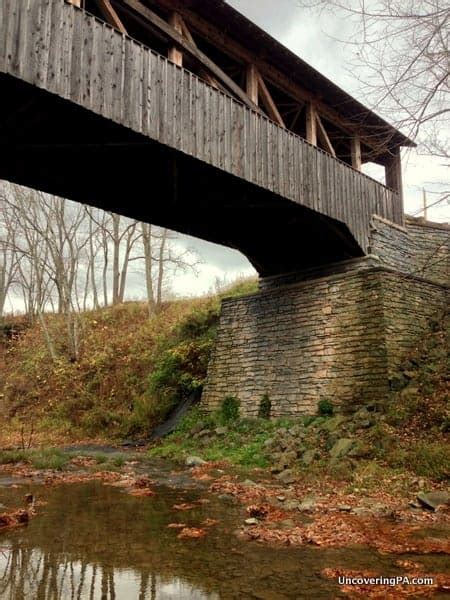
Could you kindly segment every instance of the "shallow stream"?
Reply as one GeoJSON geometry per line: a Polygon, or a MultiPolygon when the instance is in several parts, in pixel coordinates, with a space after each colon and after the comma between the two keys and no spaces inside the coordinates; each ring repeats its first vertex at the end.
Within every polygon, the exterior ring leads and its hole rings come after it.
{"type": "MultiPolygon", "coordinates": [[[[239,540],[234,533],[243,522],[242,508],[208,493],[206,485],[192,481],[187,474],[172,475],[170,466],[158,466],[159,480],[155,487],[156,496],[145,498],[133,497],[121,489],[95,482],[46,486],[24,480],[0,479],[0,503],[8,509],[23,506],[24,494],[30,492],[47,504],[38,507],[38,515],[25,527],[2,531],[0,535],[0,600],[115,599],[121,600],[212,599],[313,599],[342,597],[336,583],[323,577],[320,572],[326,567],[341,567],[355,569],[371,569],[385,575],[402,573],[393,563],[399,556],[381,555],[364,547],[333,550],[308,547],[297,549],[274,547],[239,540]],[[201,527],[204,519],[218,519],[217,525],[208,528],[206,537],[199,539],[178,539],[178,530],[166,527],[172,523],[184,523],[188,526],[201,527]],[[204,497],[209,501],[192,510],[180,511],[173,508],[175,504],[194,501],[204,497]]],[[[434,571],[446,572],[449,557],[421,556],[420,560],[434,571]]],[[[154,469],[149,471],[150,476],[155,477],[154,469]]]]}

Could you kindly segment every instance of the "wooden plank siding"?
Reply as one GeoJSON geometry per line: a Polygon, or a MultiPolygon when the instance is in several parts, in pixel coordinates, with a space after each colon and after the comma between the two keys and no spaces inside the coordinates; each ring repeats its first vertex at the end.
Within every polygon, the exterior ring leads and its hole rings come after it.
{"type": "Polygon", "coordinates": [[[402,202],[397,193],[336,159],[231,97],[212,87],[191,73],[87,13],[62,0],[0,0],[0,71],[37,86],[170,147],[316,211],[345,223],[363,250],[367,253],[371,215],[375,214],[399,224],[403,224],[402,202]]]}

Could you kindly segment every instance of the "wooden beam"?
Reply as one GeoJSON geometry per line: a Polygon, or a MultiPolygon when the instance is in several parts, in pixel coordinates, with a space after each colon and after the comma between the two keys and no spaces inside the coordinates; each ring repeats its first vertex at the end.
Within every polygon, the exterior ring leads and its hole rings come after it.
{"type": "Polygon", "coordinates": [[[216,89],[217,89],[225,93],[229,92],[211,75],[205,70],[204,69],[200,69],[199,74],[199,76],[203,79],[210,85],[216,89]]]}
{"type": "Polygon", "coordinates": [[[73,5],[78,7],[81,8],[81,0],[68,0],[69,2],[69,3],[73,4],[73,5]]]}
{"type": "Polygon", "coordinates": [[[182,17],[178,14],[180,21],[182,33],[187,40],[195,47],[197,47],[197,46],[192,36],[190,31],[182,17]]]}
{"type": "Polygon", "coordinates": [[[291,123],[290,124],[289,129],[292,131],[298,121],[303,110],[303,107],[299,107],[295,114],[295,115],[291,123]]]}
{"type": "Polygon", "coordinates": [[[362,166],[361,143],[358,135],[356,135],[351,138],[351,157],[352,167],[357,170],[361,172],[362,166]]]}
{"type": "MultiPolygon", "coordinates": [[[[176,45],[169,48],[168,57],[172,62],[181,67],[183,66],[183,55],[176,45]]],[[[179,33],[183,35],[183,31],[181,22],[182,20],[179,14],[175,12],[172,12],[169,18],[169,24],[179,33]]]]}
{"type": "Polygon", "coordinates": [[[325,147],[326,151],[333,156],[336,157],[336,153],[329,137],[324,126],[319,114],[316,113],[317,129],[318,136],[321,142],[325,147]]]}
{"type": "Polygon", "coordinates": [[[170,24],[165,21],[150,9],[142,4],[139,0],[122,0],[122,4],[132,9],[142,16],[152,25],[164,33],[170,41],[176,43],[178,47],[185,51],[203,67],[226,86],[235,96],[245,104],[256,111],[260,112],[257,106],[251,101],[247,95],[221,68],[189,41],[184,38],[182,34],[175,30],[170,24]]]}
{"type": "Polygon", "coordinates": [[[246,88],[247,94],[253,103],[254,102],[258,106],[259,98],[259,88],[258,81],[257,72],[256,68],[254,64],[250,64],[247,66],[246,79],[246,88]]]}
{"type": "Polygon", "coordinates": [[[264,81],[258,71],[256,71],[257,83],[258,83],[259,93],[262,102],[270,118],[283,128],[286,128],[285,124],[271,95],[264,81]]]}
{"type": "Polygon", "coordinates": [[[147,31],[151,36],[163,44],[167,43],[167,37],[157,28],[152,26],[144,19],[138,14],[134,11],[128,7],[122,4],[119,4],[119,0],[110,0],[111,2],[116,8],[119,14],[123,14],[126,15],[127,19],[133,20],[136,23],[143,29],[147,31]]]}
{"type": "Polygon", "coordinates": [[[403,187],[402,178],[401,155],[401,151],[400,146],[389,153],[389,158],[385,165],[386,181],[386,186],[395,190],[399,196],[399,215],[401,215],[402,223],[404,225],[404,208],[403,187]]]}
{"type": "Polygon", "coordinates": [[[127,35],[127,31],[119,17],[117,13],[111,4],[110,0],[96,0],[100,10],[106,21],[122,33],[127,35]]]}
{"type": "Polygon", "coordinates": [[[306,140],[313,145],[317,147],[317,123],[316,114],[317,114],[315,106],[313,103],[309,102],[306,106],[306,140]]]}

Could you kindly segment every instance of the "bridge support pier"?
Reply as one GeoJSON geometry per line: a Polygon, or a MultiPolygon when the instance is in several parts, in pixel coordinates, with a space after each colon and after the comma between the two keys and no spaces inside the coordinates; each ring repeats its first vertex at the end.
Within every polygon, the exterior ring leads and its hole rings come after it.
{"type": "MultiPolygon", "coordinates": [[[[410,351],[417,347],[430,326],[430,321],[444,311],[448,297],[448,288],[436,275],[445,275],[448,257],[448,245],[440,255],[443,261],[439,270],[433,265],[434,276],[429,279],[395,269],[385,264],[382,258],[374,256],[347,262],[321,272],[297,274],[297,280],[292,276],[261,281],[261,291],[249,296],[224,300],[216,344],[210,364],[207,383],[201,400],[205,411],[217,410],[226,396],[232,395],[239,399],[243,416],[257,416],[262,397],[267,394],[271,400],[273,416],[314,414],[321,399],[329,399],[344,412],[362,404],[383,402],[394,385],[397,370],[410,351]]],[[[388,238],[391,250],[387,254],[392,262],[394,254],[392,250],[397,241],[404,261],[405,240],[400,238],[407,236],[411,244],[416,243],[409,233],[381,224],[388,231],[373,237],[381,256],[388,238]]],[[[449,232],[436,230],[435,242],[439,247],[449,232]]],[[[430,235],[425,242],[430,245],[430,235]]]]}

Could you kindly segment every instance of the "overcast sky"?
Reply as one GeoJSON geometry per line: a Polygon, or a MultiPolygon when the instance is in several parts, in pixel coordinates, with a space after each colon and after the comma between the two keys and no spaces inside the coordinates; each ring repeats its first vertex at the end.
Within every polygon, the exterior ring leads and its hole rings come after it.
{"type": "MultiPolygon", "coordinates": [[[[300,8],[295,0],[229,0],[230,4],[245,15],[302,58],[359,100],[367,105],[365,99],[358,94],[359,84],[351,73],[350,63],[351,61],[350,50],[338,41],[352,34],[348,20],[324,18],[300,8]]],[[[178,277],[175,286],[175,292],[183,294],[192,294],[206,291],[213,287],[216,279],[232,280],[241,274],[246,275],[255,273],[247,260],[237,252],[189,238],[186,243],[198,251],[203,262],[197,280],[191,275],[178,277]]],[[[448,174],[438,160],[421,156],[416,152],[410,152],[403,160],[403,172],[405,191],[405,211],[410,214],[415,214],[422,208],[422,189],[431,190],[436,183],[448,181],[448,174]]],[[[450,221],[450,205],[441,205],[428,211],[428,219],[438,221],[450,221]]],[[[433,198],[429,193],[428,203],[432,202],[433,198]]]]}

